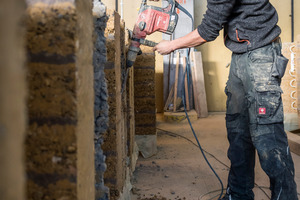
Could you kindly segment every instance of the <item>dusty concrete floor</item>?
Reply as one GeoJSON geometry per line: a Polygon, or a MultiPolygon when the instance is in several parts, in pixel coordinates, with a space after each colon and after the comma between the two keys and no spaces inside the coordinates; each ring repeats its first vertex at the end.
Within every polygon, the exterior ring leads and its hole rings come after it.
{"type": "MultiPolygon", "coordinates": [[[[157,126],[158,128],[158,153],[153,157],[146,159],[140,156],[137,162],[137,165],[132,182],[133,186],[133,195],[132,200],[152,199],[155,200],[201,200],[218,199],[217,195],[220,194],[221,185],[216,178],[207,165],[199,149],[190,142],[196,143],[189,126],[187,122],[182,122],[178,124],[164,123],[161,116],[158,116],[157,126]],[[162,131],[163,129],[172,133],[162,131]]],[[[225,120],[225,115],[222,113],[211,113],[208,118],[198,120],[193,122],[194,129],[204,150],[210,153],[207,157],[211,164],[219,175],[225,188],[227,184],[227,179],[229,162],[227,155],[228,142],[226,137],[225,120]]],[[[256,186],[254,190],[255,194],[255,200],[265,200],[269,199],[270,193],[268,189],[268,178],[261,169],[259,162],[257,162],[256,169],[256,178],[255,183],[259,186],[263,187],[264,192],[256,186]]],[[[293,153],[293,158],[295,163],[296,173],[296,180],[298,187],[298,191],[300,191],[300,157],[293,153]]]]}

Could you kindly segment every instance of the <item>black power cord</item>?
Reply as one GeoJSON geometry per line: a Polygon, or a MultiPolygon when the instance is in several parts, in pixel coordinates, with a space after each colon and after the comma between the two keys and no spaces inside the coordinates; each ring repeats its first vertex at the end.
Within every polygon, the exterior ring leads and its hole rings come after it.
{"type": "MultiPolygon", "coordinates": [[[[206,162],[219,181],[221,185],[221,192],[218,199],[219,200],[222,198],[224,188],[223,183],[219,176],[213,168],[209,161],[208,160],[205,154],[206,153],[213,157],[218,161],[224,165],[227,166],[219,160],[214,156],[203,149],[194,130],[189,118],[189,117],[186,111],[186,107],[185,109],[186,116],[188,120],[188,121],[194,136],[197,142],[197,144],[196,144],[191,140],[183,136],[178,135],[178,134],[173,133],[171,134],[179,136],[187,140],[193,144],[200,149],[201,152],[206,162]]],[[[172,133],[168,131],[167,131],[157,128],[157,129],[168,133],[172,133]]]]}
{"type": "MultiPolygon", "coordinates": [[[[195,137],[198,144],[195,144],[193,141],[188,138],[183,136],[176,133],[175,133],[165,130],[158,128],[156,128],[156,129],[164,132],[170,135],[177,136],[182,138],[188,141],[195,146],[200,148],[201,151],[203,156],[211,169],[214,173],[215,175],[218,179],[221,184],[222,189],[221,190],[217,190],[211,191],[203,195],[201,195],[200,200],[201,200],[201,198],[209,194],[217,192],[221,192],[221,194],[214,197],[212,199],[218,196],[218,200],[220,200],[223,194],[223,191],[225,191],[223,184],[221,180],[218,175],[212,167],[208,160],[207,159],[206,155],[203,153],[205,153],[212,157],[220,163],[229,169],[229,166],[224,163],[217,158],[215,156],[204,149],[202,147],[200,144],[198,139],[188,117],[188,115],[187,114],[187,118],[192,129],[194,136],[195,137]]],[[[265,191],[261,187],[256,184],[255,185],[259,188],[260,188],[265,195],[270,199],[271,199],[265,191]]]]}
{"type": "MultiPolygon", "coordinates": [[[[182,92],[182,97],[184,108],[185,113],[189,123],[190,127],[195,138],[197,142],[199,148],[206,162],[210,168],[217,178],[220,183],[221,187],[221,192],[218,199],[219,200],[222,198],[224,188],[223,183],[219,176],[211,165],[207,158],[201,145],[195,132],[191,123],[186,109],[185,96],[184,92],[182,92]]],[[[194,29],[194,20],[192,15],[182,6],[176,1],[175,0],[175,4],[178,9],[179,9],[184,13],[191,19],[192,23],[192,32],[194,29]]],[[[187,57],[187,63],[186,70],[183,75],[185,76],[186,72],[187,72],[190,65],[189,57],[190,53],[190,48],[188,48],[187,57]]],[[[183,89],[184,87],[184,80],[183,82],[183,89]]],[[[189,75],[188,73],[187,75],[189,75]]],[[[175,104],[174,106],[176,106],[175,104]]]]}
{"type": "MultiPolygon", "coordinates": [[[[164,132],[169,135],[174,136],[180,137],[186,140],[195,146],[197,147],[199,146],[190,139],[186,137],[176,133],[162,129],[158,128],[156,128],[156,129],[164,132]]],[[[213,158],[221,164],[227,168],[230,169],[230,167],[223,162],[221,161],[215,156],[211,153],[202,148],[203,151],[207,154],[213,158]]],[[[271,198],[266,192],[264,189],[270,190],[271,189],[265,186],[261,186],[255,183],[255,187],[260,189],[266,196],[268,199],[272,199],[271,198]]],[[[211,191],[200,196],[199,199],[200,200],[205,196],[209,194],[215,193],[216,192],[220,192],[221,190],[213,190],[215,191],[211,191]]],[[[210,200],[216,197],[216,196],[209,199],[210,200]]],[[[298,196],[300,196],[300,193],[297,193],[298,196]]],[[[224,189],[222,190],[224,191],[226,190],[224,189]]]]}

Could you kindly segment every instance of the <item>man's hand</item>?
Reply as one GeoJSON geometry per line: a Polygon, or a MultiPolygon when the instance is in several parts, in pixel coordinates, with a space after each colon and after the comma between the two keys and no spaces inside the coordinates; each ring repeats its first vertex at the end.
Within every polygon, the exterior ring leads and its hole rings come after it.
{"type": "Polygon", "coordinates": [[[157,51],[159,54],[164,55],[168,54],[178,49],[185,48],[193,47],[201,45],[207,42],[203,39],[199,34],[197,29],[194,30],[194,31],[184,36],[171,41],[162,40],[164,41],[162,41],[153,48],[153,51],[157,51]]]}
{"type": "Polygon", "coordinates": [[[172,44],[171,41],[163,40],[153,48],[153,51],[157,51],[158,53],[162,55],[166,55],[174,51],[174,50],[171,44],[172,44]]]}

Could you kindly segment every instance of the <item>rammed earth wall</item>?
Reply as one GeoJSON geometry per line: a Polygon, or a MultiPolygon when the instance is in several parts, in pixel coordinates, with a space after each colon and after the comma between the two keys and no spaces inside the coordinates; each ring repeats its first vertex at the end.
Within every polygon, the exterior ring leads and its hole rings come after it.
{"type": "Polygon", "coordinates": [[[94,154],[94,114],[93,110],[94,102],[92,57],[93,51],[92,35],[93,31],[92,8],[92,1],[74,0],[57,1],[28,0],[27,21],[27,32],[26,36],[28,60],[27,64],[28,72],[27,78],[29,90],[27,105],[28,109],[28,124],[26,143],[27,199],[95,199],[94,185],[95,181],[94,154]]]}

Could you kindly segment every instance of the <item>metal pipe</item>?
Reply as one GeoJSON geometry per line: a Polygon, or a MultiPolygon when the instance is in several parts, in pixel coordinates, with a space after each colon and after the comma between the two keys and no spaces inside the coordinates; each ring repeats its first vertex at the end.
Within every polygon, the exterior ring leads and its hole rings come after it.
{"type": "Polygon", "coordinates": [[[291,0],[291,41],[294,42],[294,0],[291,0]]]}
{"type": "Polygon", "coordinates": [[[115,9],[118,13],[118,0],[115,0],[115,9]]]}

